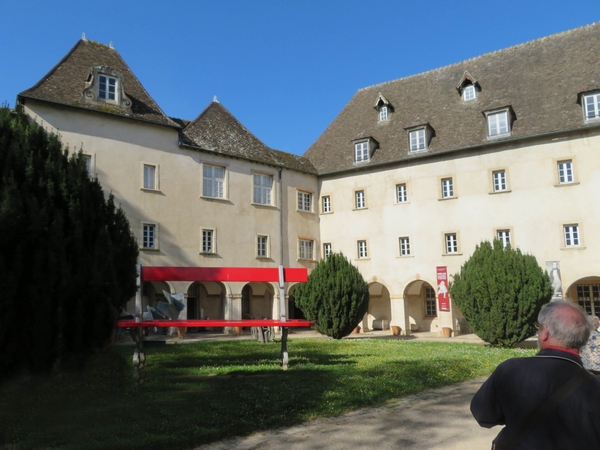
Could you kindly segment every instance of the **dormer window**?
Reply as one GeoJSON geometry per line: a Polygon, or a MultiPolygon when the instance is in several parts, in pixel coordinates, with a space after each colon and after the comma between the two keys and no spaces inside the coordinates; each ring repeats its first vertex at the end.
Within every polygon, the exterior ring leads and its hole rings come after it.
{"type": "Polygon", "coordinates": [[[586,122],[600,119],[600,93],[596,93],[584,95],[583,99],[584,113],[586,122]]]}
{"type": "Polygon", "coordinates": [[[380,122],[388,120],[388,110],[387,106],[383,105],[384,106],[380,106],[379,111],[379,120],[380,122]]]}
{"type": "Polygon", "coordinates": [[[477,96],[477,92],[480,88],[479,84],[475,78],[469,74],[466,70],[456,88],[461,95],[464,103],[465,102],[476,100],[477,96]]]}
{"type": "Polygon", "coordinates": [[[512,129],[512,123],[514,120],[514,115],[512,108],[508,107],[503,109],[487,112],[484,113],[487,120],[487,131],[488,139],[492,139],[510,136],[512,129]]]}
{"type": "Polygon", "coordinates": [[[117,101],[117,80],[116,78],[104,75],[99,75],[98,77],[99,81],[98,86],[98,98],[104,99],[106,100],[117,101]]]}
{"type": "Polygon", "coordinates": [[[470,85],[465,86],[463,90],[463,101],[468,102],[466,101],[471,101],[476,99],[476,90],[474,85],[470,84],[470,85]]]}
{"type": "Polygon", "coordinates": [[[424,152],[428,150],[428,147],[432,137],[433,137],[433,129],[429,124],[421,125],[407,129],[408,133],[408,137],[409,153],[424,152]]]}
{"type": "Polygon", "coordinates": [[[369,161],[370,157],[369,156],[369,142],[367,141],[363,141],[365,142],[360,142],[355,144],[355,162],[364,162],[369,161]]]}
{"type": "Polygon", "coordinates": [[[389,101],[380,93],[379,93],[375,103],[373,107],[378,113],[378,122],[385,122],[389,120],[389,114],[393,112],[393,107],[389,101]]]}

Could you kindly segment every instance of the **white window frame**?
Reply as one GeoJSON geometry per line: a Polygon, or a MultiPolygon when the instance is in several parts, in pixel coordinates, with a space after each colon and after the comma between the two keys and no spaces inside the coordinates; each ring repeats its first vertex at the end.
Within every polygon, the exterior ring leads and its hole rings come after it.
{"type": "Polygon", "coordinates": [[[160,165],[148,162],[141,162],[141,190],[156,191],[160,190],[160,165]],[[150,174],[149,169],[153,169],[153,174],[150,174]]]}
{"type": "Polygon", "coordinates": [[[322,213],[325,214],[330,213],[332,212],[331,203],[331,196],[329,195],[325,195],[321,197],[321,205],[322,213]]]}
{"type": "Polygon", "coordinates": [[[369,147],[370,149],[370,144],[368,140],[364,141],[354,143],[354,159],[355,163],[369,162],[370,158],[370,154],[369,147]]]}
{"type": "Polygon", "coordinates": [[[585,122],[600,120],[600,91],[595,93],[587,94],[583,96],[583,107],[585,122]]]}
{"type": "Polygon", "coordinates": [[[355,209],[365,209],[366,207],[366,201],[365,190],[363,189],[359,189],[354,192],[354,203],[355,209]]]}
{"type": "Polygon", "coordinates": [[[313,200],[313,194],[307,191],[297,190],[297,210],[307,212],[312,212],[313,200]]]}
{"type": "Polygon", "coordinates": [[[476,89],[474,85],[473,84],[469,84],[463,88],[463,101],[466,102],[476,100],[476,89]]]}
{"type": "Polygon", "coordinates": [[[96,178],[96,156],[97,155],[93,154],[82,153],[86,165],[86,169],[88,173],[88,177],[91,179],[96,178]]]}
{"type": "Polygon", "coordinates": [[[380,122],[387,121],[388,119],[388,107],[385,105],[383,105],[379,107],[379,120],[380,122]]]}
{"type": "Polygon", "coordinates": [[[570,160],[565,160],[557,161],[558,184],[571,184],[575,182],[573,161],[569,159],[570,160]]]}
{"type": "Polygon", "coordinates": [[[450,255],[460,254],[459,253],[458,233],[454,232],[444,233],[444,244],[445,254],[450,255]]]}
{"type": "Polygon", "coordinates": [[[274,178],[272,174],[264,173],[253,173],[253,203],[263,205],[274,205],[273,197],[274,178]],[[267,182],[270,180],[270,183],[267,182]]]}
{"type": "Polygon", "coordinates": [[[409,131],[409,151],[410,153],[426,151],[428,146],[427,145],[427,131],[425,127],[409,131]]]}
{"type": "Polygon", "coordinates": [[[512,247],[512,234],[510,229],[497,229],[496,232],[496,239],[500,240],[502,243],[503,248],[506,249],[508,245],[512,247]]]}
{"type": "Polygon", "coordinates": [[[396,184],[396,203],[404,203],[408,202],[408,197],[407,184],[405,183],[400,183],[396,184]]]}
{"type": "Polygon", "coordinates": [[[445,178],[441,178],[440,182],[441,192],[441,198],[443,199],[454,198],[455,196],[454,184],[453,177],[443,177],[445,178]]]}
{"type": "Polygon", "coordinates": [[[225,166],[203,163],[202,166],[202,196],[211,198],[226,199],[226,194],[225,188],[226,186],[227,169],[225,166]]]}
{"type": "Polygon", "coordinates": [[[509,114],[509,110],[501,110],[487,113],[487,120],[488,138],[490,139],[508,136],[511,134],[511,126],[509,114]]]}
{"type": "Polygon", "coordinates": [[[567,224],[563,226],[564,246],[568,248],[575,247],[581,247],[580,229],[578,224],[567,224]]]}
{"type": "Polygon", "coordinates": [[[507,181],[506,170],[502,169],[492,171],[492,176],[493,192],[504,192],[508,190],[508,185],[507,181]]]}
{"type": "Polygon", "coordinates": [[[399,238],[399,255],[402,256],[411,256],[410,239],[408,236],[402,236],[400,237],[399,238]]]}
{"type": "Polygon", "coordinates": [[[205,227],[200,228],[200,254],[216,254],[217,250],[217,238],[216,229],[205,227]]]}
{"type": "Polygon", "coordinates": [[[298,238],[298,259],[303,260],[314,261],[314,240],[310,239],[302,238],[298,238]]]}
{"type": "Polygon", "coordinates": [[[362,240],[357,240],[357,255],[358,259],[367,259],[368,257],[368,247],[367,240],[365,239],[360,239],[362,240]]]}
{"type": "Polygon", "coordinates": [[[119,86],[119,82],[117,78],[104,74],[98,74],[98,94],[97,98],[106,101],[118,103],[119,99],[118,90],[119,86]]]}
{"type": "Polygon", "coordinates": [[[144,250],[159,250],[158,232],[159,228],[157,223],[144,221],[145,222],[141,222],[141,226],[142,244],[140,248],[144,250]]]}
{"type": "Polygon", "coordinates": [[[270,241],[268,235],[257,235],[256,242],[256,258],[270,258],[270,241]]]}
{"type": "Polygon", "coordinates": [[[324,243],[323,246],[323,258],[326,259],[332,254],[332,244],[330,243],[324,243]]]}

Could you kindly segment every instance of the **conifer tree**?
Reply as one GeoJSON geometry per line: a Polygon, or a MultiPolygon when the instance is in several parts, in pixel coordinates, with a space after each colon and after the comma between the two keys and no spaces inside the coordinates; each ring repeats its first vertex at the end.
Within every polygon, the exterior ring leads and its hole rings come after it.
{"type": "Polygon", "coordinates": [[[69,156],[56,136],[48,134],[25,116],[0,108],[0,285],[3,289],[0,302],[0,377],[22,370],[37,372],[48,371],[58,363],[82,364],[90,353],[103,347],[110,341],[118,314],[135,291],[137,245],[123,211],[115,206],[112,194],[106,198],[98,182],[90,178],[81,152],[69,156]]]}
{"type": "Polygon", "coordinates": [[[295,291],[295,302],[308,320],[314,321],[316,330],[323,334],[339,339],[349,334],[359,323],[368,309],[369,299],[368,285],[356,267],[352,265],[342,253],[333,253],[327,259],[320,261],[310,275],[307,283],[299,285],[295,291]]]}
{"type": "Polygon", "coordinates": [[[462,266],[460,272],[454,275],[449,291],[452,298],[463,314],[475,334],[485,341],[495,346],[510,347],[536,334],[535,323],[541,306],[549,301],[553,291],[547,274],[538,264],[534,256],[522,254],[519,249],[514,250],[509,245],[504,249],[501,241],[496,240],[492,243],[485,241],[479,244],[469,259],[462,266]]]}

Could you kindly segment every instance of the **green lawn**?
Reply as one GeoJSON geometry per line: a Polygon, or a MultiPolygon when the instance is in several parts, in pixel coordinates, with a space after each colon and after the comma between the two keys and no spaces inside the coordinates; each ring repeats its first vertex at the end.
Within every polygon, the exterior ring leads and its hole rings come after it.
{"type": "Polygon", "coordinates": [[[394,398],[488,374],[502,361],[511,357],[532,355],[532,350],[491,348],[478,345],[454,343],[429,343],[390,339],[339,340],[292,338],[288,343],[290,366],[289,371],[281,371],[279,364],[280,343],[261,344],[255,341],[216,341],[149,349],[145,384],[138,386],[132,382],[131,347],[115,347],[95,358],[83,373],[41,378],[25,378],[0,387],[0,448],[121,449],[183,449],[225,438],[294,424],[319,417],[335,415],[355,409],[383,403],[394,398]]]}

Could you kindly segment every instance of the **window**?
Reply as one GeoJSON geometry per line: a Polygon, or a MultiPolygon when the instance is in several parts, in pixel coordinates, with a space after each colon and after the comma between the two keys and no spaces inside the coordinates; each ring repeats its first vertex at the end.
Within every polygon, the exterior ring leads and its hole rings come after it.
{"type": "Polygon", "coordinates": [[[579,228],[577,224],[573,224],[569,225],[565,225],[563,228],[564,232],[564,241],[565,247],[575,247],[580,245],[579,228]]]}
{"type": "Polygon", "coordinates": [[[600,93],[594,93],[596,94],[585,95],[583,105],[584,103],[584,108],[585,120],[588,121],[598,119],[600,118],[600,93]]]}
{"type": "Polygon", "coordinates": [[[363,190],[358,190],[360,191],[355,191],[355,209],[362,209],[366,207],[365,198],[365,194],[363,190]]]}
{"type": "Polygon", "coordinates": [[[323,246],[323,254],[325,259],[329,257],[332,253],[332,244],[330,243],[324,243],[323,246]]]}
{"type": "Polygon", "coordinates": [[[157,165],[143,163],[143,179],[142,183],[143,189],[154,190],[159,190],[159,178],[158,174],[159,170],[157,165]]]}
{"type": "Polygon", "coordinates": [[[313,240],[299,239],[298,259],[307,260],[313,260],[313,240]]]}
{"type": "Polygon", "coordinates": [[[476,99],[476,90],[474,85],[470,84],[470,85],[465,86],[463,90],[463,101],[468,102],[466,101],[471,101],[476,99]]]}
{"type": "Polygon", "coordinates": [[[369,161],[369,143],[370,142],[366,141],[364,142],[360,142],[355,144],[355,162],[364,162],[369,161]]]}
{"type": "Polygon", "coordinates": [[[155,224],[143,223],[142,226],[143,237],[142,238],[142,248],[147,249],[157,249],[157,225],[155,224]]]}
{"type": "Polygon", "coordinates": [[[203,167],[203,196],[217,198],[225,198],[224,189],[225,171],[224,167],[215,166],[204,164],[203,167]]]}
{"type": "Polygon", "coordinates": [[[268,249],[269,251],[268,242],[268,236],[263,236],[259,235],[258,237],[257,235],[257,257],[260,258],[267,258],[269,255],[268,249]]]}
{"type": "Polygon", "coordinates": [[[399,240],[399,248],[400,256],[410,256],[411,254],[409,237],[400,237],[399,240]]]}
{"type": "Polygon", "coordinates": [[[511,237],[510,230],[506,229],[502,229],[504,230],[497,230],[496,237],[497,239],[501,241],[504,249],[508,248],[507,247],[511,246],[511,237]]]}
{"type": "Polygon", "coordinates": [[[98,98],[106,100],[117,101],[117,80],[116,78],[104,75],[99,75],[98,94],[98,98]]]}
{"type": "Polygon", "coordinates": [[[588,314],[593,315],[600,315],[600,284],[577,284],[577,296],[578,304],[584,308],[588,314]]]}
{"type": "Polygon", "coordinates": [[[409,147],[411,152],[417,151],[421,150],[426,149],[426,132],[425,127],[421,129],[415,130],[409,132],[409,140],[410,144],[409,147]]]}
{"type": "Polygon", "coordinates": [[[202,229],[202,238],[201,253],[206,253],[210,254],[215,253],[215,231],[212,229],[202,229]]]}
{"type": "Polygon", "coordinates": [[[379,108],[379,120],[380,122],[388,120],[388,110],[387,106],[384,105],[379,108]]]}
{"type": "Polygon", "coordinates": [[[323,196],[322,199],[322,213],[330,213],[331,211],[331,200],[330,196],[323,196]]]}
{"type": "Polygon", "coordinates": [[[358,258],[361,259],[367,258],[368,254],[367,253],[367,241],[365,240],[358,240],[357,243],[358,258]]]}
{"type": "Polygon", "coordinates": [[[458,253],[458,245],[457,234],[455,233],[447,233],[449,234],[445,234],[445,250],[446,254],[454,254],[458,253]]]}
{"type": "Polygon", "coordinates": [[[508,118],[508,111],[501,111],[493,113],[487,115],[488,127],[488,137],[499,137],[509,135],[510,132],[508,118]]]}
{"type": "Polygon", "coordinates": [[[565,184],[574,182],[573,165],[571,160],[564,161],[559,161],[557,164],[558,174],[558,178],[559,184],[565,184]]]}
{"type": "Polygon", "coordinates": [[[450,198],[454,197],[453,179],[451,178],[444,178],[441,180],[442,198],[450,198]]]}
{"type": "Polygon", "coordinates": [[[407,188],[405,183],[401,184],[397,184],[396,187],[396,199],[397,203],[402,203],[407,202],[407,188]]]}
{"type": "Polygon", "coordinates": [[[299,191],[298,190],[297,197],[298,200],[297,209],[303,211],[308,211],[308,212],[312,211],[312,194],[307,192],[299,191]]]}
{"type": "Polygon", "coordinates": [[[93,178],[94,176],[94,158],[92,155],[82,154],[83,159],[85,163],[86,170],[89,178],[93,178]]]}
{"type": "Polygon", "coordinates": [[[506,173],[505,170],[500,170],[492,172],[493,184],[493,191],[495,192],[499,192],[506,191],[507,189],[506,173]]]}
{"type": "Polygon", "coordinates": [[[437,317],[437,307],[436,296],[435,292],[433,288],[428,285],[425,289],[425,317],[437,317]]]}
{"type": "Polygon", "coordinates": [[[261,204],[272,205],[272,193],[273,177],[270,175],[254,174],[253,180],[254,186],[253,203],[261,204]]]}

